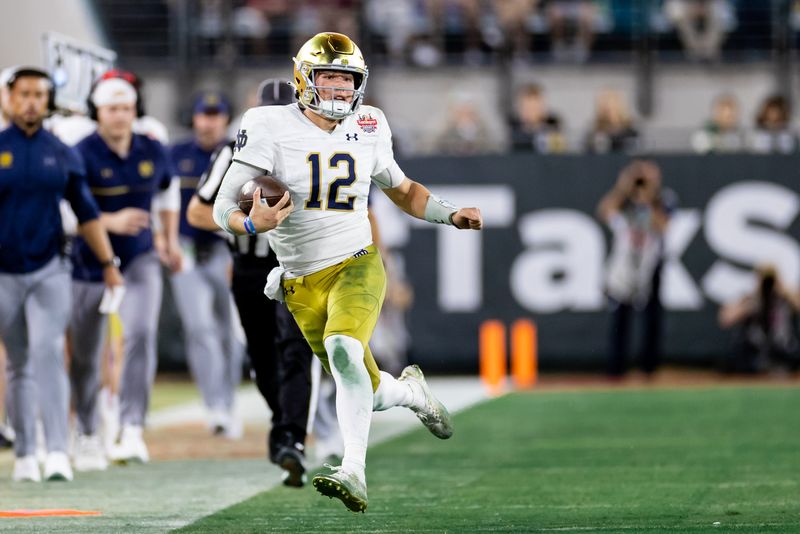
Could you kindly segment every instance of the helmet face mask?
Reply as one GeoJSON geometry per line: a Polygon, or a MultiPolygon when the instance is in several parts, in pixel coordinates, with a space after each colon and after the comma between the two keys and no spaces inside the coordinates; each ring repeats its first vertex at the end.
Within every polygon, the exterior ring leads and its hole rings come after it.
{"type": "Polygon", "coordinates": [[[360,51],[353,41],[343,34],[329,32],[318,34],[305,43],[294,59],[294,83],[299,103],[304,107],[330,120],[340,120],[355,113],[363,101],[368,75],[368,70],[360,51]],[[316,78],[320,71],[335,71],[353,74],[354,87],[321,86],[316,84],[316,78]],[[352,91],[352,98],[348,101],[322,98],[340,91],[352,91]]]}

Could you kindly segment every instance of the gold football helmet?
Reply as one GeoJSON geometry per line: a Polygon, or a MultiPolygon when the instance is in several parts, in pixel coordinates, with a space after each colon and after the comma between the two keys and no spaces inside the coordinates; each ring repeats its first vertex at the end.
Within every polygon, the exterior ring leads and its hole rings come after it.
{"type": "Polygon", "coordinates": [[[317,34],[305,43],[294,58],[294,85],[299,103],[303,106],[328,119],[339,120],[355,113],[363,100],[368,76],[368,70],[362,54],[357,45],[348,36],[338,33],[327,32],[317,34]],[[354,76],[354,89],[341,89],[351,90],[353,94],[350,102],[332,100],[326,101],[322,99],[315,83],[315,71],[331,70],[348,72],[354,76]]]}

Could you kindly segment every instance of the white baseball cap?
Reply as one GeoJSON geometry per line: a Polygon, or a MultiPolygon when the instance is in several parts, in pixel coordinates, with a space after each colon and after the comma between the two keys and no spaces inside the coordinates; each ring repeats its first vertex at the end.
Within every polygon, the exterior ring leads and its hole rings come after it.
{"type": "Polygon", "coordinates": [[[135,104],[137,100],[137,96],[136,89],[128,82],[120,78],[113,78],[100,81],[95,88],[92,94],[92,103],[97,107],[109,105],[124,104],[135,104]]]}

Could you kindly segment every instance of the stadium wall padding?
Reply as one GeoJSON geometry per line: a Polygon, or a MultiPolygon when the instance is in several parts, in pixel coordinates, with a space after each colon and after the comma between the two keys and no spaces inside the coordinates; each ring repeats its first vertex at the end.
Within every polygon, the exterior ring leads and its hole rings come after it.
{"type": "MultiPolygon", "coordinates": [[[[478,364],[478,329],[486,319],[500,319],[508,325],[519,317],[533,318],[538,327],[540,364],[543,368],[602,367],[606,357],[608,317],[603,289],[603,265],[610,246],[610,234],[594,216],[597,202],[612,185],[630,158],[611,156],[510,156],[410,158],[400,163],[405,172],[460,205],[477,205],[483,210],[487,228],[481,233],[419,224],[403,216],[391,216],[387,234],[404,260],[408,278],[415,290],[415,301],[408,315],[412,339],[412,359],[433,371],[475,371],[478,364]]],[[[733,333],[719,330],[716,319],[720,303],[740,296],[753,286],[752,266],[766,261],[776,263],[785,279],[796,288],[800,283],[800,248],[798,244],[800,200],[797,156],[677,156],[653,157],[662,168],[664,186],[675,192],[680,200],[669,228],[662,297],[665,304],[664,353],[666,362],[706,364],[731,352],[733,333]]],[[[375,209],[394,210],[378,202],[375,209]]],[[[634,335],[633,356],[639,341],[634,335]]]]}

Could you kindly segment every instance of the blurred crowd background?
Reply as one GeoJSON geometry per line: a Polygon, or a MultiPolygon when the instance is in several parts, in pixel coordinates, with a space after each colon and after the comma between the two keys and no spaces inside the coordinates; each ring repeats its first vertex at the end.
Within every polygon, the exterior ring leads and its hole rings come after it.
{"type": "Polygon", "coordinates": [[[107,46],[119,53],[119,64],[137,72],[144,81],[151,111],[173,130],[185,130],[189,96],[201,87],[225,90],[240,109],[249,105],[252,88],[265,74],[288,77],[291,57],[302,42],[317,31],[334,30],[356,37],[372,70],[368,99],[391,115],[398,151],[404,154],[479,154],[525,151],[541,153],[676,152],[794,152],[797,148],[792,111],[795,55],[800,29],[800,2],[791,0],[93,0],[93,13],[107,46]]]}

